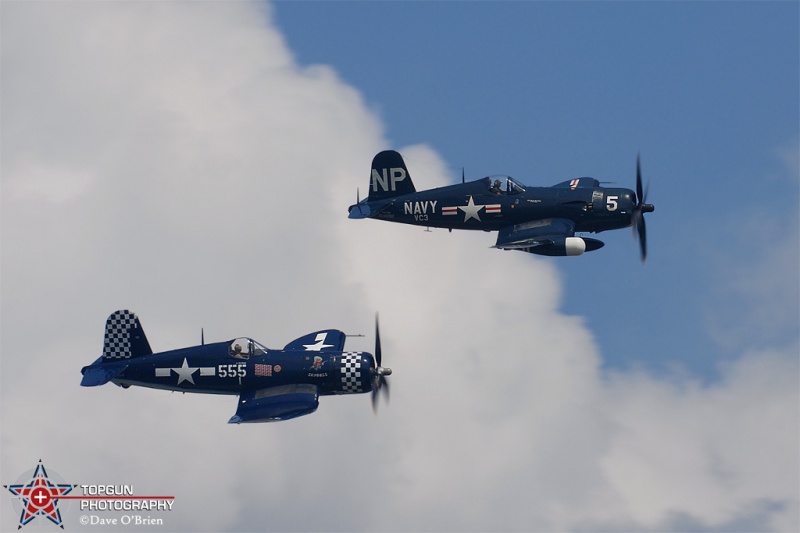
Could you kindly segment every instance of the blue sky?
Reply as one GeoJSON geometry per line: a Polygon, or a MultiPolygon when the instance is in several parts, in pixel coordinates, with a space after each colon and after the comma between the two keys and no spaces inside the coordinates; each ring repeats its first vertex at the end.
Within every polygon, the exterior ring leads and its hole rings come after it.
{"type": "MultiPolygon", "coordinates": [[[[416,2],[362,3],[282,2],[275,5],[275,18],[299,64],[331,64],[383,118],[392,148],[425,142],[441,153],[456,180],[463,165],[469,178],[504,172],[530,184],[547,185],[585,174],[633,188],[636,153],[641,153],[644,175],[657,211],[648,217],[650,260],[643,268],[636,259],[637,249],[626,231],[603,234],[607,248],[575,260],[554,259],[565,280],[564,311],[585,317],[603,347],[603,363],[613,368],[642,364],[655,369],[681,365],[712,380],[719,361],[736,355],[705,332],[725,300],[722,328],[739,328],[736,315],[748,315],[758,302],[727,297],[718,272],[730,263],[754,266],[770,247],[788,247],[797,260],[798,177],[776,153],[780,150],[798,154],[798,4],[790,2],[586,3],[530,2],[416,2]],[[746,231],[746,220],[764,215],[773,224],[755,236],[746,231]]],[[[780,335],[790,341],[797,336],[799,298],[788,298],[783,312],[788,316],[780,335]]],[[[797,294],[797,263],[785,283],[791,294],[797,294]]],[[[474,246],[491,246],[490,239],[475,234],[474,246]]],[[[414,176],[418,188],[426,187],[425,176],[414,176]]],[[[502,269],[481,274],[502,275],[502,269]]]]}
{"type": "MultiPolygon", "coordinates": [[[[41,461],[70,484],[132,484],[136,492],[175,494],[175,509],[163,518],[169,531],[795,531],[800,529],[800,364],[799,79],[800,9],[797,3],[647,2],[80,2],[0,2],[0,178],[0,482],[10,484],[41,461]],[[328,327],[368,336],[348,338],[347,349],[372,351],[374,312],[380,312],[384,364],[393,367],[391,403],[374,416],[367,396],[324,397],[316,414],[283,423],[228,426],[237,398],[111,386],[81,388],[79,370],[100,355],[104,321],[116,308],[136,311],[155,351],[206,342],[250,336],[271,348],[328,327]],[[633,187],[637,152],[657,210],[648,215],[649,261],[642,266],[630,230],[599,234],[606,247],[576,258],[549,258],[490,249],[496,238],[486,233],[433,231],[346,216],[358,188],[365,190],[373,154],[390,147],[402,151],[418,189],[488,174],[508,174],[530,185],[549,185],[582,175],[633,187]]],[[[0,529],[16,529],[20,512],[9,494],[0,501],[0,529]]],[[[80,531],[78,510],[65,508],[65,531],[80,531]]]]}

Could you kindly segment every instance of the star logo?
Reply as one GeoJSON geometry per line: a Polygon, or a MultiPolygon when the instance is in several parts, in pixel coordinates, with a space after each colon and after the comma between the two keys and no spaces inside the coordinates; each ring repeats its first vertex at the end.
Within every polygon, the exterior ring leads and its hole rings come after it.
{"type": "Polygon", "coordinates": [[[23,484],[3,486],[20,499],[23,507],[18,529],[32,521],[37,516],[44,516],[63,529],[62,520],[57,500],[71,491],[77,485],[63,484],[55,484],[48,479],[44,466],[40,460],[30,481],[23,484]]]}
{"type": "Polygon", "coordinates": [[[463,211],[465,215],[464,222],[465,222],[473,218],[480,222],[479,211],[485,207],[484,205],[475,205],[472,196],[470,195],[468,203],[466,206],[458,206],[458,210],[459,209],[463,211]]]}
{"type": "Polygon", "coordinates": [[[190,367],[186,358],[185,357],[181,367],[159,367],[155,368],[155,376],[169,378],[174,371],[178,376],[177,384],[180,385],[183,381],[187,381],[195,386],[195,383],[193,377],[198,370],[200,371],[200,376],[212,376],[216,375],[216,367],[190,367]]]}
{"type": "Polygon", "coordinates": [[[186,357],[184,359],[182,366],[178,368],[172,368],[178,375],[178,380],[177,384],[181,384],[183,381],[188,381],[194,385],[193,374],[199,370],[199,367],[189,367],[186,357]]]}

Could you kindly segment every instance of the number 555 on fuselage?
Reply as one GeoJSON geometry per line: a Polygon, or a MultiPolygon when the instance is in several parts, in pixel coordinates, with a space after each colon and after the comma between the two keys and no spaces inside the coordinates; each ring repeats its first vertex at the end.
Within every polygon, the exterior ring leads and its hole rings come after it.
{"type": "Polygon", "coordinates": [[[633,226],[639,237],[642,262],[647,254],[644,213],[655,211],[653,205],[645,203],[647,193],[643,193],[640,166],[637,158],[636,192],[630,189],[602,187],[597,179],[585,177],[564,181],[551,187],[532,187],[524,185],[510,177],[493,177],[417,192],[402,156],[397,151],[387,150],[377,154],[372,162],[368,197],[349,207],[349,217],[354,219],[371,218],[428,227],[491,231],[499,231],[495,247],[507,250],[519,250],[536,254],[554,256],[577,255],[600,248],[605,244],[600,240],[574,235],[578,233],[594,233],[633,226]]]}
{"type": "Polygon", "coordinates": [[[317,331],[294,340],[281,349],[269,349],[250,338],[240,338],[154,354],[137,316],[126,309],[111,313],[106,322],[102,357],[82,369],[82,386],[98,386],[110,382],[127,389],[130,385],[184,392],[239,395],[238,409],[228,423],[260,422],[284,420],[312,413],[317,409],[319,396],[372,392],[374,408],[379,390],[388,395],[387,377],[392,369],[381,367],[381,347],[376,317],[376,354],[344,351],[346,336],[343,332],[333,329],[317,331]]]}

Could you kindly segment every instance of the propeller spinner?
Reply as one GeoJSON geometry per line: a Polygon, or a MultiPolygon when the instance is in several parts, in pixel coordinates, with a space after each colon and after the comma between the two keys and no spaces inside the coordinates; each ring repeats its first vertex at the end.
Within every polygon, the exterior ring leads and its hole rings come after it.
{"type": "Polygon", "coordinates": [[[376,314],[375,329],[375,337],[376,341],[375,352],[375,366],[372,370],[372,405],[375,412],[377,412],[378,396],[382,389],[388,403],[389,395],[389,386],[386,377],[392,374],[391,368],[386,368],[381,366],[382,358],[378,319],[376,314]]]}
{"type": "Polygon", "coordinates": [[[646,203],[647,190],[643,190],[640,163],[640,159],[637,154],[636,173],[636,190],[637,204],[634,208],[631,218],[631,223],[634,232],[634,236],[638,233],[641,255],[642,264],[646,261],[647,253],[647,246],[646,229],[644,213],[654,212],[654,205],[646,203]]]}

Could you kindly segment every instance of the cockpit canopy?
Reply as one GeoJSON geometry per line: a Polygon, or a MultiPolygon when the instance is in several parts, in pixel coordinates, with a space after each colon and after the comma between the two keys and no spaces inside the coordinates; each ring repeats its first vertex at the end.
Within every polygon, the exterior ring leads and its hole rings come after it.
{"type": "Polygon", "coordinates": [[[525,191],[525,187],[513,178],[509,176],[489,176],[481,180],[484,182],[491,193],[500,195],[517,194],[525,191]]]}
{"type": "Polygon", "coordinates": [[[250,357],[263,355],[267,353],[267,348],[250,338],[237,338],[230,343],[228,352],[231,357],[246,360],[250,358],[250,357]]]}

